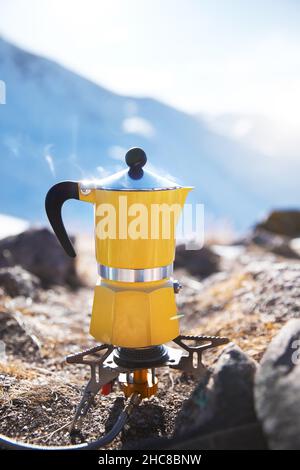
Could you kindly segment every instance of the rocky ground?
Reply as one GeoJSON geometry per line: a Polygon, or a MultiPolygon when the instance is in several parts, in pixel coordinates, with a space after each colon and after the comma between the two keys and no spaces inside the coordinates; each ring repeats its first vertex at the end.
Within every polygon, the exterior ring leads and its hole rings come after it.
{"type": "MultiPolygon", "coordinates": [[[[203,355],[210,372],[199,383],[173,370],[159,369],[159,390],[157,396],[143,402],[133,414],[123,433],[108,448],[139,448],[143,447],[186,448],[300,448],[299,385],[300,361],[290,359],[293,351],[297,354],[297,340],[300,348],[300,263],[295,236],[271,233],[259,226],[256,231],[236,244],[211,246],[184,261],[181,250],[176,275],[184,286],[177,298],[179,311],[182,315],[181,328],[183,333],[219,335],[226,336],[233,342],[226,346],[208,351],[203,355]]],[[[49,445],[70,444],[68,428],[89,372],[85,367],[66,364],[64,356],[95,345],[88,333],[94,277],[90,270],[93,260],[89,246],[81,238],[77,244],[80,253],[77,266],[70,265],[69,260],[62,262],[61,253],[47,231],[40,231],[39,236],[26,236],[27,250],[16,248],[24,245],[24,235],[21,243],[15,237],[0,241],[0,341],[0,433],[25,441],[49,445]],[[43,237],[52,243],[51,268],[46,267],[49,253],[39,252],[38,245],[45,246],[43,237]],[[30,243],[34,245],[39,260],[28,259],[30,243]],[[53,281],[58,279],[60,285],[53,285],[53,281]],[[34,269],[37,262],[40,270],[34,269]]],[[[92,440],[110,428],[123,405],[122,392],[116,388],[109,396],[98,396],[95,406],[87,416],[81,436],[85,440],[92,440]]]]}

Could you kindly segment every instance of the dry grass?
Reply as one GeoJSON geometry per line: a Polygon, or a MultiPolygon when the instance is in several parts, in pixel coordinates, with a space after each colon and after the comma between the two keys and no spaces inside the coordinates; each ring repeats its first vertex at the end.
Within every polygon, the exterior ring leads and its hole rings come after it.
{"type": "Polygon", "coordinates": [[[15,362],[11,363],[0,362],[0,374],[1,374],[13,377],[17,379],[34,379],[37,375],[32,369],[30,365],[22,363],[22,362],[15,360],[13,361],[15,362]]]}
{"type": "Polygon", "coordinates": [[[253,279],[246,273],[242,272],[238,272],[232,276],[228,279],[216,283],[206,289],[204,295],[199,296],[198,302],[201,309],[205,309],[212,306],[221,305],[228,306],[230,309],[230,304],[236,297],[241,289],[246,288],[253,284],[253,279]]]}
{"type": "MultiPolygon", "coordinates": [[[[216,283],[203,289],[193,300],[192,304],[189,304],[183,323],[190,333],[197,334],[217,335],[228,337],[231,341],[236,343],[247,353],[255,359],[259,361],[272,338],[273,338],[282,326],[282,321],[267,321],[260,313],[256,305],[252,304],[251,300],[257,289],[257,281],[248,273],[242,270],[231,273],[228,279],[216,283]]],[[[217,353],[211,352],[207,353],[208,357],[215,358],[220,351],[220,348],[217,353]]]]}
{"type": "Polygon", "coordinates": [[[9,390],[9,393],[4,391],[0,400],[1,406],[10,403],[21,405],[25,404],[33,407],[39,404],[43,404],[48,403],[55,399],[56,396],[66,395],[70,396],[73,390],[62,382],[58,382],[52,379],[46,379],[42,377],[39,377],[32,380],[22,380],[16,384],[11,386],[9,390]]]}

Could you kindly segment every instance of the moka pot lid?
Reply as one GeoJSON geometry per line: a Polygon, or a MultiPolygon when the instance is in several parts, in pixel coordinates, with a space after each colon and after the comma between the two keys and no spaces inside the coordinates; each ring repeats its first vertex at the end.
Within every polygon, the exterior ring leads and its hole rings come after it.
{"type": "Polygon", "coordinates": [[[140,148],[135,147],[130,149],[125,156],[125,160],[129,168],[120,171],[110,176],[100,180],[86,182],[82,182],[85,188],[121,191],[144,191],[167,190],[182,188],[179,184],[146,169],[144,169],[147,159],[145,152],[140,148]]]}

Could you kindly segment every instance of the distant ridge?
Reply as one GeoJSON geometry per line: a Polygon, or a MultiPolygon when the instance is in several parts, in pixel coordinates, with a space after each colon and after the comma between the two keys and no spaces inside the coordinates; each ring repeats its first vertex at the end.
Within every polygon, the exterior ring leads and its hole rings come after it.
{"type": "MultiPolygon", "coordinates": [[[[206,124],[197,117],[186,114],[151,98],[137,98],[118,95],[81,77],[52,61],[27,52],[0,38],[0,79],[6,82],[7,103],[0,106],[0,151],[1,165],[0,212],[34,221],[44,220],[44,197],[47,190],[54,182],[65,179],[80,179],[96,175],[100,177],[124,167],[123,156],[128,147],[142,146],[148,155],[149,164],[161,172],[176,178],[182,183],[196,186],[189,200],[204,203],[207,214],[213,217],[230,219],[237,228],[245,228],[264,212],[274,205],[296,205],[300,199],[300,187],[293,176],[274,166],[272,161],[242,145],[210,130],[206,124]]],[[[86,220],[90,213],[84,204],[74,204],[67,208],[67,217],[79,221],[86,220]]]]}

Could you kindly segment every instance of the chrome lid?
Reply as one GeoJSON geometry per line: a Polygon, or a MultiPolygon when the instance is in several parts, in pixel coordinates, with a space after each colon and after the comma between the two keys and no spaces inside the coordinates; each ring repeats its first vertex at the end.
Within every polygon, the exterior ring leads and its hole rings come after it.
{"type": "Polygon", "coordinates": [[[125,154],[125,160],[129,168],[123,170],[103,179],[95,181],[81,182],[85,189],[91,188],[107,190],[142,191],[164,190],[175,189],[182,187],[176,183],[171,181],[148,170],[143,168],[148,160],[145,153],[141,148],[132,148],[125,154]]]}

